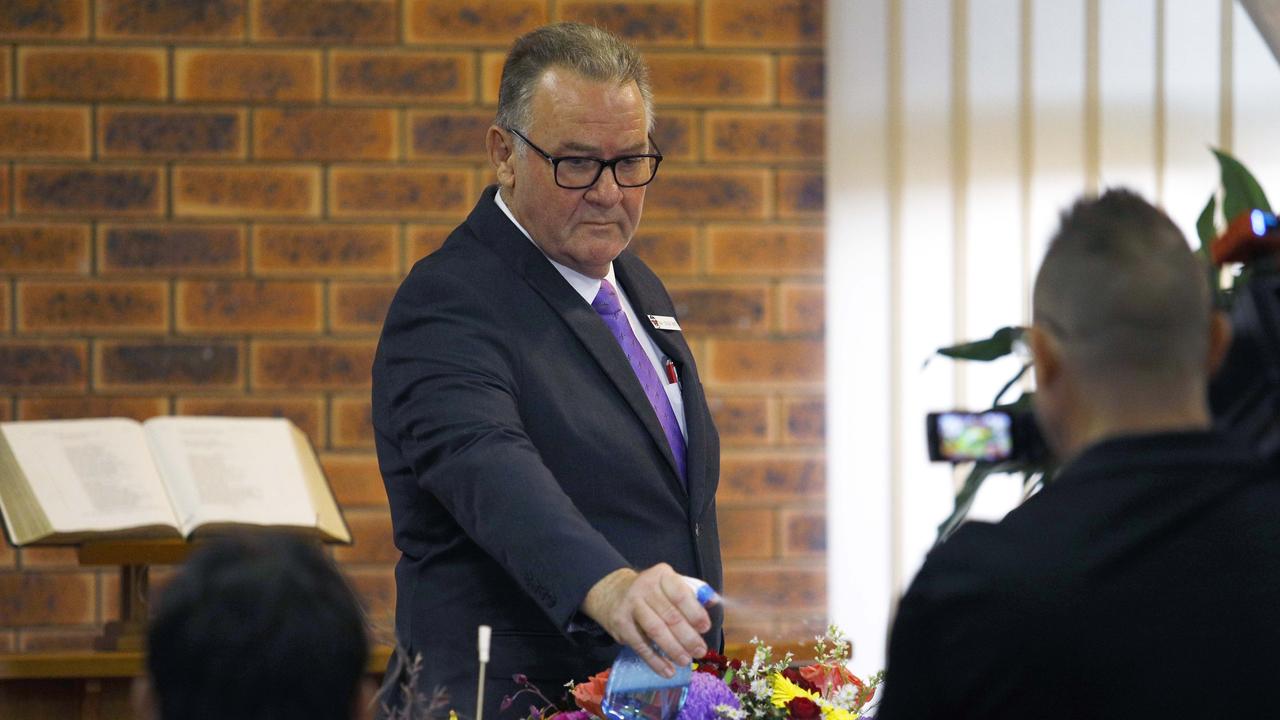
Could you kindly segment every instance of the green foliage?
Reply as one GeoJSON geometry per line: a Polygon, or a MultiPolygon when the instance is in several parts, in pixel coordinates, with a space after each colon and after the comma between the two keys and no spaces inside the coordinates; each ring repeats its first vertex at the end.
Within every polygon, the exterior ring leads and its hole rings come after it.
{"type": "Polygon", "coordinates": [[[1241,214],[1257,208],[1271,213],[1271,208],[1261,187],[1254,177],[1241,163],[1228,153],[1215,148],[1211,150],[1219,162],[1221,183],[1223,191],[1222,209],[1225,220],[1229,222],[1241,214]]]}
{"type": "Polygon", "coordinates": [[[983,340],[968,342],[937,350],[938,354],[955,359],[987,362],[1012,354],[1015,341],[1021,338],[1024,329],[1020,327],[1003,327],[998,330],[989,338],[983,340]]]}

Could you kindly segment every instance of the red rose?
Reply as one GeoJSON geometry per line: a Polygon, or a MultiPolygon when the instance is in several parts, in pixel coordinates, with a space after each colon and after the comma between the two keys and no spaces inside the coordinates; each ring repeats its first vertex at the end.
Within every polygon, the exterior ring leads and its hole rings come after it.
{"type": "Polygon", "coordinates": [[[802,675],[802,671],[798,671],[793,668],[786,668],[780,673],[783,677],[805,690],[816,693],[820,692],[820,688],[816,685],[807,677],[802,675]]]}
{"type": "Polygon", "coordinates": [[[812,700],[804,696],[791,699],[786,705],[788,718],[792,720],[818,720],[821,716],[821,708],[812,700]]]}
{"type": "Polygon", "coordinates": [[[601,702],[606,692],[609,670],[606,670],[593,676],[585,682],[576,684],[572,691],[574,699],[579,708],[587,711],[596,717],[605,717],[601,707],[601,702]]]}

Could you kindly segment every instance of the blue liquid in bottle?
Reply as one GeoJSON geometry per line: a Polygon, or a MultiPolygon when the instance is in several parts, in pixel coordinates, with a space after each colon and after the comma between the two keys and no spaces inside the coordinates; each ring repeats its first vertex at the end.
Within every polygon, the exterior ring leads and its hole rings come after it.
{"type": "MultiPolygon", "coordinates": [[[[674,720],[682,708],[692,677],[692,667],[676,665],[674,677],[666,678],[656,673],[631,648],[624,646],[612,666],[601,708],[607,720],[674,720]]],[[[700,604],[709,606],[719,601],[719,597],[709,585],[697,578],[684,578],[700,604]]]]}

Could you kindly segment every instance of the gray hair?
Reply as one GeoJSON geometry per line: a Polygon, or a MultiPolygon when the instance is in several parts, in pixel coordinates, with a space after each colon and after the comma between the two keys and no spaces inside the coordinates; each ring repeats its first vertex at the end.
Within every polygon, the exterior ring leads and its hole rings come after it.
{"type": "Polygon", "coordinates": [[[503,67],[495,125],[527,133],[532,120],[531,102],[538,82],[547,70],[554,67],[567,68],[588,79],[601,82],[614,82],[621,86],[634,81],[643,100],[650,131],[654,122],[653,102],[647,67],[639,52],[608,31],[589,25],[568,22],[543,26],[518,38],[508,54],[503,67]]]}
{"type": "Polygon", "coordinates": [[[1211,305],[1205,271],[1178,228],[1167,215],[1132,192],[1114,188],[1097,198],[1081,199],[1064,214],[1036,278],[1033,300],[1035,321],[1057,337],[1068,362],[1078,369],[1084,381],[1113,388],[1118,383],[1137,384],[1147,389],[1173,390],[1185,383],[1205,378],[1211,305]]]}

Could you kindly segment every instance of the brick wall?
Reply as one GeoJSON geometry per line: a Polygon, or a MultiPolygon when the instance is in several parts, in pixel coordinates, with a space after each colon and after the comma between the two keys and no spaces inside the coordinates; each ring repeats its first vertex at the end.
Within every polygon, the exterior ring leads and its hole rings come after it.
{"type": "MultiPolygon", "coordinates": [[[[7,0],[0,4],[0,419],[177,414],[280,415],[307,431],[321,456],[357,541],[334,551],[379,622],[390,619],[393,589],[389,517],[372,447],[367,375],[382,315],[400,276],[465,216],[491,175],[482,153],[505,48],[515,35],[548,21],[574,19],[607,25],[643,48],[652,66],[659,113],[657,138],[668,159],[648,196],[645,219],[633,245],[667,281],[707,383],[724,444],[720,500],[728,594],[739,602],[729,615],[729,639],[808,637],[824,623],[823,304],[823,1],[817,0],[60,0],[7,0]]],[[[0,545],[0,651],[84,647],[118,611],[114,573],[81,568],[68,548],[15,548],[0,545]]]]}

